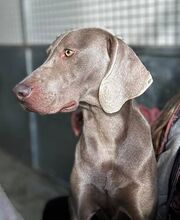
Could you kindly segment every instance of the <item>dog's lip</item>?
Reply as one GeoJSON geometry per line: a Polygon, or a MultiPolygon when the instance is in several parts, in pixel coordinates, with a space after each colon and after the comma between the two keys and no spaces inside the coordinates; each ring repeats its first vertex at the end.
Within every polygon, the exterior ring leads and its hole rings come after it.
{"type": "Polygon", "coordinates": [[[30,112],[36,112],[34,110],[25,104],[25,102],[21,101],[20,100],[20,104],[23,109],[30,112]]]}
{"type": "MultiPolygon", "coordinates": [[[[71,101],[66,104],[58,111],[49,112],[49,114],[60,112],[69,112],[73,111],[77,109],[77,102],[73,100],[71,101]]],[[[29,104],[23,101],[20,101],[20,105],[22,106],[24,110],[31,112],[37,112],[41,114],[48,114],[48,112],[41,112],[37,111],[33,108],[31,107],[33,106],[27,105],[29,104]]]]}
{"type": "Polygon", "coordinates": [[[76,101],[72,100],[74,101],[71,101],[69,102],[60,109],[60,112],[67,112],[75,109],[77,105],[76,101]]]}

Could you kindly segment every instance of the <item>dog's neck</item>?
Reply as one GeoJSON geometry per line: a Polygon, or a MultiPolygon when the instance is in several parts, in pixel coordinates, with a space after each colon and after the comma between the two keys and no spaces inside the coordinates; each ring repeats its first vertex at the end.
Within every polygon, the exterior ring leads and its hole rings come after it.
{"type": "Polygon", "coordinates": [[[80,104],[83,110],[83,117],[84,121],[83,130],[83,134],[86,138],[89,137],[98,139],[101,143],[106,144],[116,145],[115,142],[120,142],[126,138],[127,131],[129,122],[131,116],[133,104],[133,100],[130,100],[125,103],[121,109],[121,110],[116,113],[110,114],[105,113],[102,109],[103,108],[84,103],[80,104]]]}

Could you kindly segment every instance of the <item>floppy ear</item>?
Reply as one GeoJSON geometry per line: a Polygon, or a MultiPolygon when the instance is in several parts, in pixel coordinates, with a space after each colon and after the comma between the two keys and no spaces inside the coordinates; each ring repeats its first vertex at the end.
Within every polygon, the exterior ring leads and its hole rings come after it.
{"type": "Polygon", "coordinates": [[[141,95],[151,84],[153,80],[150,74],[137,56],[132,49],[127,46],[122,40],[115,38],[117,37],[112,37],[108,43],[108,51],[110,58],[110,62],[108,70],[100,85],[99,92],[99,99],[101,106],[106,113],[114,113],[120,110],[124,103],[128,100],[132,99],[141,95]]]}

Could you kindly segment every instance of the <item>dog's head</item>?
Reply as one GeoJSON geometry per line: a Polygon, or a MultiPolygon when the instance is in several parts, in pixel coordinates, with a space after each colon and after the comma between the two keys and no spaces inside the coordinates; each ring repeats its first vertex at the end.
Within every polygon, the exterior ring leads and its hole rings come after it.
{"type": "Polygon", "coordinates": [[[49,48],[49,55],[46,61],[32,73],[17,85],[13,90],[21,104],[28,110],[44,114],[49,114],[59,112],[59,111],[66,112],[75,110],[80,103],[83,102],[100,107],[107,113],[113,113],[119,111],[124,103],[128,100],[136,97],[142,94],[149,86],[152,82],[152,77],[141,62],[134,52],[121,40],[104,30],[96,28],[87,28],[69,32],[60,36],[49,48]]]}

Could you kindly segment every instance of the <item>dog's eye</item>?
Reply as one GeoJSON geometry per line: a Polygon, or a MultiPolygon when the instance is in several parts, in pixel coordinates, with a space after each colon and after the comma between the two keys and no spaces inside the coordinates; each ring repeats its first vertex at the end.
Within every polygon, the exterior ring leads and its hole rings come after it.
{"type": "Polygon", "coordinates": [[[65,52],[64,53],[66,57],[69,57],[73,55],[74,53],[74,51],[70,49],[65,49],[65,52]]]}

